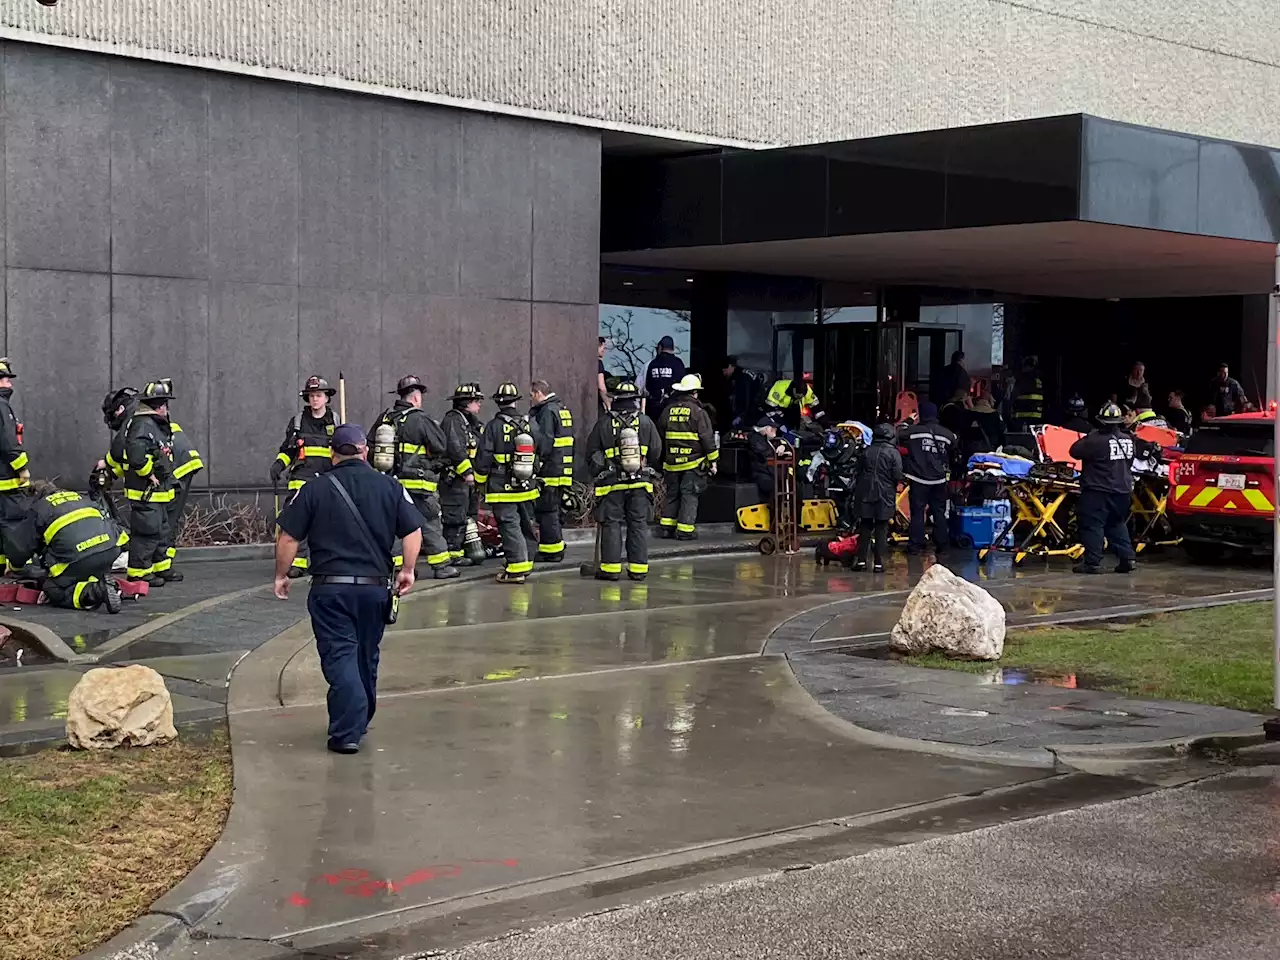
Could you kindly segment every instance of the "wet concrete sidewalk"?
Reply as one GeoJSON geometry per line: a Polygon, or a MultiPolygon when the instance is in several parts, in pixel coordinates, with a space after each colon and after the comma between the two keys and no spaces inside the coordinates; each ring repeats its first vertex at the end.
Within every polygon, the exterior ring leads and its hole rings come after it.
{"type": "MultiPolygon", "coordinates": [[[[883,745],[912,741],[953,754],[1051,767],[1065,757],[1092,755],[1112,759],[1160,752],[1153,744],[1240,731],[1260,732],[1261,716],[1214,706],[1136,698],[1088,688],[1089,679],[1071,674],[1032,683],[1026,672],[994,665],[981,674],[918,668],[886,658],[889,633],[902,608],[904,592],[838,601],[793,617],[771,633],[765,652],[786,656],[799,682],[821,705],[883,745]]],[[[1240,568],[1193,568],[1173,563],[1144,564],[1135,575],[1082,578],[1060,570],[1026,583],[997,579],[983,584],[1005,607],[1010,628],[1111,618],[1271,597],[1270,570],[1240,568]]],[[[978,568],[955,567],[970,579],[979,579],[978,568]]]]}

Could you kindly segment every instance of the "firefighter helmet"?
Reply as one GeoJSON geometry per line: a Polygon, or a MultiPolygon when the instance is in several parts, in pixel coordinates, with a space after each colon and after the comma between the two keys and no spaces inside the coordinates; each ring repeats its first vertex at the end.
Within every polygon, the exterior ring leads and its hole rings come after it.
{"type": "Polygon", "coordinates": [[[141,394],[141,399],[150,406],[157,406],[176,399],[173,392],[173,386],[171,378],[161,378],[147,383],[141,394]]]}
{"type": "Polygon", "coordinates": [[[623,381],[616,384],[609,392],[610,398],[626,400],[629,399],[638,399],[638,390],[635,383],[627,381],[623,381]]]}
{"type": "Polygon", "coordinates": [[[510,405],[522,399],[522,397],[516,384],[512,382],[504,382],[499,385],[492,399],[501,406],[510,405]]]}
{"type": "Polygon", "coordinates": [[[1071,396],[1066,402],[1065,406],[1067,411],[1073,415],[1082,416],[1086,409],[1086,404],[1082,397],[1077,393],[1071,396]]]}
{"type": "Polygon", "coordinates": [[[471,382],[458,384],[449,400],[457,401],[463,401],[484,400],[483,394],[477,383],[471,382]]]}
{"type": "Polygon", "coordinates": [[[690,393],[700,391],[703,387],[702,380],[699,374],[687,374],[672,386],[672,391],[683,393],[690,393]]]}
{"type": "Polygon", "coordinates": [[[1118,425],[1124,422],[1124,415],[1122,410],[1116,403],[1108,401],[1100,409],[1096,418],[1099,423],[1106,425],[1118,425]]]}
{"type": "Polygon", "coordinates": [[[6,377],[14,379],[18,376],[15,374],[11,360],[7,357],[0,357],[0,377],[6,377]]]}
{"type": "Polygon", "coordinates": [[[300,398],[305,399],[309,393],[316,392],[321,392],[327,397],[333,397],[337,391],[331,387],[327,380],[317,375],[313,375],[307,379],[299,393],[300,398]]]}
{"type": "Polygon", "coordinates": [[[104,424],[113,429],[118,429],[122,422],[122,418],[115,412],[139,394],[139,390],[130,386],[126,386],[115,391],[109,392],[104,398],[101,409],[103,414],[104,424]]]}
{"type": "Polygon", "coordinates": [[[397,394],[402,397],[406,395],[411,391],[416,389],[425,393],[427,388],[420,378],[415,375],[406,375],[399,380],[395,388],[391,393],[397,394]]]}

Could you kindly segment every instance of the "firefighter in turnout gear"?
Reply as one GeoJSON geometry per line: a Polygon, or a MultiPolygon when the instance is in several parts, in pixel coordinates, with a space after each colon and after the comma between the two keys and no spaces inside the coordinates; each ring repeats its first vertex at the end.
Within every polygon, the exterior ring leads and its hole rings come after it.
{"type": "Polygon", "coordinates": [[[119,585],[110,575],[111,568],[129,537],[88,500],[77,493],[58,489],[52,482],[36,481],[24,492],[25,518],[16,528],[15,546],[26,557],[33,558],[49,571],[41,587],[51,605],[65,608],[87,610],[102,606],[111,614],[120,613],[122,597],[119,585]]]}
{"type": "Polygon", "coordinates": [[[691,373],[675,384],[673,398],[661,415],[658,425],[664,448],[663,459],[666,492],[664,508],[660,523],[663,536],[686,540],[696,539],[696,521],[699,497],[705,491],[709,475],[714,475],[719,454],[711,419],[697,397],[702,385],[700,376],[691,373]]]}
{"type": "MultiPolygon", "coordinates": [[[[595,483],[596,519],[600,528],[600,566],[596,573],[597,579],[616,581],[621,576],[624,531],[629,579],[643,581],[648,573],[648,524],[651,517],[654,471],[648,464],[661,460],[663,445],[658,429],[647,415],[639,412],[639,397],[634,383],[621,383],[610,395],[613,404],[596,423],[587,441],[587,465],[595,483]]],[[[678,396],[673,405],[682,402],[678,396]]]]}
{"type": "Polygon", "coordinates": [[[11,361],[7,358],[0,358],[0,555],[0,570],[5,564],[5,556],[12,558],[9,532],[13,526],[23,520],[25,513],[19,496],[29,483],[28,457],[23,447],[23,427],[12,407],[13,381],[16,377],[11,361]]]}
{"type": "Polygon", "coordinates": [[[1045,419],[1044,381],[1038,368],[1038,358],[1033,355],[1026,358],[1022,366],[1022,371],[1016,378],[1013,402],[1013,420],[1015,429],[1023,430],[1043,423],[1045,419]]]}
{"type": "Polygon", "coordinates": [[[485,484],[485,500],[491,507],[500,532],[505,560],[505,569],[496,579],[502,583],[523,583],[532,566],[530,555],[537,541],[533,528],[533,505],[540,495],[535,479],[537,468],[537,452],[545,447],[540,429],[514,408],[521,397],[515,383],[501,383],[493,398],[499,408],[498,413],[484,428],[474,469],[476,480],[485,484]]]}
{"type": "Polygon", "coordinates": [[[556,562],[563,559],[565,547],[561,523],[563,500],[572,485],[574,469],[574,427],[572,415],[545,380],[535,380],[531,386],[530,417],[537,425],[548,447],[541,452],[543,467],[539,477],[542,489],[534,508],[539,537],[536,561],[541,562],[556,562]]]}
{"type": "MultiPolygon", "coordinates": [[[[175,488],[175,496],[167,511],[166,523],[168,537],[164,545],[166,556],[156,571],[167,581],[174,582],[184,580],[183,574],[173,569],[176,556],[176,542],[181,532],[191,486],[195,476],[204,466],[201,456],[190,437],[177,422],[170,419],[175,488]]],[[[161,381],[172,395],[173,390],[172,381],[167,378],[161,381]]]]}
{"type": "Polygon", "coordinates": [[[819,399],[807,380],[781,379],[772,384],[765,397],[763,406],[765,415],[772,415],[793,432],[799,429],[806,420],[822,424],[827,418],[819,399]]]}
{"type": "Polygon", "coordinates": [[[130,507],[130,533],[127,575],[131,581],[145,581],[153,588],[161,585],[172,576],[168,546],[171,536],[167,523],[171,506],[176,497],[176,483],[173,476],[172,435],[168,417],[168,402],[174,398],[167,381],[153,381],[146,384],[138,399],[137,407],[124,426],[123,458],[125,491],[130,507]]]}
{"type": "MultiPolygon", "coordinates": [[[[399,398],[391,408],[383,412],[368,434],[370,458],[374,467],[395,477],[406,491],[424,520],[422,527],[422,554],[432,569],[435,579],[452,579],[460,575],[451,565],[450,552],[442,531],[440,502],[438,496],[438,462],[443,460],[447,442],[441,427],[421,408],[426,387],[418,376],[407,375],[399,381],[394,392],[399,398]],[[389,445],[378,435],[382,427],[390,427],[391,436],[389,445]]],[[[397,566],[403,565],[403,557],[398,549],[394,558],[397,566]]]]}
{"type": "MultiPolygon", "coordinates": [[[[287,470],[289,495],[285,502],[286,506],[307,482],[327,472],[331,465],[331,439],[337,422],[328,402],[337,393],[327,381],[314,374],[305,383],[299,394],[307,406],[299,416],[289,420],[284,439],[270,471],[273,488],[278,488],[282,476],[287,470]]],[[[309,555],[305,543],[301,543],[289,574],[294,579],[304,576],[309,564],[309,555]]]]}
{"type": "Polygon", "coordinates": [[[483,557],[468,558],[464,550],[468,520],[478,515],[478,492],[474,475],[474,462],[478,454],[479,441],[483,426],[478,416],[484,396],[477,383],[458,384],[450,399],[453,407],[444,414],[441,425],[445,438],[445,447],[439,492],[443,531],[451,559],[456,566],[480,565],[483,557]]]}

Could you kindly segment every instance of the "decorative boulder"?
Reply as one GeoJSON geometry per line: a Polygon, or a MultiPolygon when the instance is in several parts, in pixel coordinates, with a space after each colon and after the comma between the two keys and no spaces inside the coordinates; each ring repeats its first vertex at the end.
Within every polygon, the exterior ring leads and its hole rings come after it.
{"type": "Polygon", "coordinates": [[[906,655],[920,655],[936,650],[954,659],[975,660],[997,660],[1002,656],[1006,627],[1005,612],[999,601],[979,586],[955,575],[943,565],[936,564],[927,570],[908,598],[898,622],[891,631],[891,648],[906,655]]]}
{"type": "Polygon", "coordinates": [[[68,699],[66,729],[68,741],[72,747],[80,749],[110,749],[120,746],[142,746],[174,740],[178,736],[173,721],[173,709],[171,697],[160,674],[143,664],[115,668],[97,668],[88,671],[73,688],[68,699]]]}

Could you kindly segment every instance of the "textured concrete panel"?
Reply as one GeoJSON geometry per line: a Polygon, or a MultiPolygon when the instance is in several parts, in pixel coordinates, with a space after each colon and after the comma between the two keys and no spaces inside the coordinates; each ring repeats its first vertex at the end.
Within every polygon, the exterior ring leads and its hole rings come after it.
{"type": "Polygon", "coordinates": [[[499,5],[457,0],[412,4],[389,0],[318,4],[310,0],[222,0],[176,5],[167,0],[80,0],[48,9],[32,3],[7,3],[0,14],[12,37],[27,31],[93,43],[129,55],[162,59],[181,55],[220,69],[298,74],[386,95],[495,104],[495,108],[743,141],[800,143],[1082,111],[1109,118],[1250,142],[1280,145],[1280,117],[1268,109],[1280,87],[1280,28],[1270,0],[1169,0],[859,0],[808,0],[784,8],[726,0],[517,0],[499,5]]]}
{"type": "Polygon", "coordinates": [[[342,289],[377,289],[381,281],[382,197],[380,136],[381,112],[376,102],[356,96],[301,90],[299,102],[300,198],[299,276],[301,285],[342,289]]]}
{"type": "Polygon", "coordinates": [[[584,439],[595,421],[598,407],[596,384],[599,314],[597,305],[533,303],[532,308],[532,367],[533,377],[547,380],[554,390],[564,398],[575,418],[577,436],[584,439]]]}
{"type": "Polygon", "coordinates": [[[464,116],[461,193],[459,215],[462,226],[460,257],[460,294],[471,297],[531,298],[531,273],[532,167],[529,161],[533,125],[476,114],[464,116]]]}
{"type": "MultiPolygon", "coordinates": [[[[118,275],[112,278],[111,299],[111,388],[131,385],[141,389],[149,379],[172,377],[177,400],[171,405],[171,413],[203,455],[208,451],[209,423],[209,294],[207,281],[118,275]]],[[[206,469],[197,475],[196,485],[205,485],[209,476],[209,462],[206,457],[206,469]]]]}
{"type": "Polygon", "coordinates": [[[205,74],[180,68],[125,62],[112,64],[112,266],[113,272],[199,278],[208,276],[208,111],[205,74]]]}
{"type": "Polygon", "coordinates": [[[8,351],[20,375],[13,406],[26,427],[24,441],[29,450],[33,476],[60,477],[77,486],[104,449],[105,433],[98,415],[74,416],[76,406],[83,410],[87,399],[93,409],[106,391],[110,378],[110,280],[105,274],[9,269],[7,281],[8,319],[8,351]],[[67,384],[75,384],[81,398],[79,403],[67,393],[67,384]]]}
{"type": "Polygon", "coordinates": [[[383,106],[383,156],[386,223],[384,244],[385,288],[396,292],[454,296],[458,291],[459,248],[462,226],[458,213],[462,138],[462,112],[415,105],[388,103],[383,106]]]}
{"type": "Polygon", "coordinates": [[[4,45],[5,147],[7,263],[11,266],[107,272],[110,262],[110,99],[108,59],[19,44],[4,45]]]}
{"type": "MultiPolygon", "coordinates": [[[[460,380],[478,380],[487,397],[492,395],[501,381],[514,381],[526,399],[531,372],[531,306],[528,302],[465,299],[456,302],[462,331],[460,366],[460,380]]],[[[485,410],[492,412],[492,402],[486,403],[485,410]]]]}
{"type": "Polygon", "coordinates": [[[285,425],[298,406],[298,304],[296,287],[214,282],[210,289],[209,398],[211,425],[209,442],[210,484],[266,486],[270,465],[284,434],[285,425]]]}
{"type": "Polygon", "coordinates": [[[385,293],[382,299],[381,386],[384,403],[395,399],[386,395],[403,375],[414,374],[422,378],[429,388],[423,404],[437,418],[450,406],[446,398],[461,379],[460,358],[464,353],[488,353],[496,346],[481,339],[482,332],[473,326],[463,326],[471,318],[465,315],[462,301],[455,298],[432,297],[385,293]]]}
{"type": "MultiPolygon", "coordinates": [[[[299,380],[294,389],[299,389],[304,378],[316,374],[328,379],[336,389],[340,372],[345,375],[348,420],[367,426],[387,404],[382,374],[380,297],[376,291],[343,291],[304,287],[300,292],[299,309],[299,380]]],[[[335,397],[334,410],[338,409],[335,397]]]]}
{"type": "Polygon", "coordinates": [[[580,303],[595,302],[599,294],[600,208],[600,142],[598,133],[542,124],[531,135],[534,187],[532,272],[534,299],[580,303]]]}
{"type": "Polygon", "coordinates": [[[209,79],[209,121],[210,275],[214,279],[269,283],[296,283],[298,274],[298,88],[292,85],[211,75],[209,79]]]}

